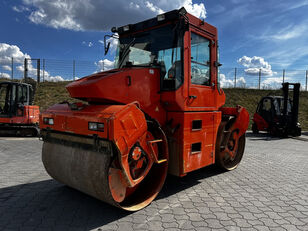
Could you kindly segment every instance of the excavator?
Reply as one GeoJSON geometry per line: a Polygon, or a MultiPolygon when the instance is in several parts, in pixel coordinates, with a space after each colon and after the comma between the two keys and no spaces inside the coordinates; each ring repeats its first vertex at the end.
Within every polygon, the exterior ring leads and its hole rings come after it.
{"type": "Polygon", "coordinates": [[[16,82],[12,82],[4,81],[0,83],[0,135],[29,136],[38,136],[39,132],[38,124],[39,122],[39,106],[33,105],[33,97],[34,93],[33,88],[31,84],[16,82]]]}
{"type": "MultiPolygon", "coordinates": [[[[249,115],[246,109],[240,106],[232,107],[222,107],[225,103],[225,95],[219,84],[218,36],[216,28],[186,12],[184,7],[138,23],[112,28],[113,37],[118,36],[118,46],[115,59],[115,69],[90,75],[68,84],[66,87],[71,97],[82,101],[75,103],[65,102],[51,106],[40,115],[41,138],[43,142],[42,153],[42,160],[48,174],[58,181],[112,205],[128,211],[137,211],[150,204],[161,190],[168,173],[180,177],[198,169],[214,164],[226,171],[235,169],[241,161],[245,146],[245,135],[249,122],[249,115]]],[[[105,50],[108,52],[108,43],[105,50]]]]}

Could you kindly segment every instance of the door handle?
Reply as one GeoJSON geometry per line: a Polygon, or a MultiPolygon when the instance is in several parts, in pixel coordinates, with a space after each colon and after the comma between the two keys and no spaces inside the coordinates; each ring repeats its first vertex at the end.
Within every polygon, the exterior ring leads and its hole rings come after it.
{"type": "Polygon", "coordinates": [[[127,85],[130,86],[131,86],[131,76],[127,76],[127,85]]]}

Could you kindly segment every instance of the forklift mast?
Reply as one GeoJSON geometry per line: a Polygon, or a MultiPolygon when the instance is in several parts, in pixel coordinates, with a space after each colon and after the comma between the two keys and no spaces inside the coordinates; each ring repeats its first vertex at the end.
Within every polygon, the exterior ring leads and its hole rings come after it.
{"type": "Polygon", "coordinates": [[[290,85],[293,85],[293,90],[292,109],[292,125],[295,126],[297,125],[298,121],[299,100],[300,83],[291,83],[287,82],[282,84],[283,85],[282,89],[283,91],[284,103],[283,114],[284,122],[288,121],[287,120],[288,102],[289,97],[290,85]]]}

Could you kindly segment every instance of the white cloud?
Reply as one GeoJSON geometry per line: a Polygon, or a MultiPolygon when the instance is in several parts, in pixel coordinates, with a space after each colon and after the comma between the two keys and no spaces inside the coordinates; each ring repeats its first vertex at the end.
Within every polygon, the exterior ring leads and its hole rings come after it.
{"type": "Polygon", "coordinates": [[[148,1],[146,1],[145,4],[147,8],[151,11],[156,14],[162,14],[164,11],[158,7],[154,5],[154,4],[148,1]]]}
{"type": "Polygon", "coordinates": [[[282,1],[281,2],[281,8],[285,11],[295,10],[296,9],[307,6],[308,4],[308,0],[299,0],[291,4],[287,1],[286,2],[282,1]]]}
{"type": "MultiPolygon", "coordinates": [[[[110,42],[109,52],[112,54],[116,51],[118,44],[119,40],[116,38],[110,37],[112,38],[108,38],[106,41],[107,45],[110,42]]],[[[100,42],[104,47],[104,40],[99,40],[99,44],[100,42]]],[[[114,35],[118,36],[117,34],[114,35]]]]}
{"type": "Polygon", "coordinates": [[[49,76],[45,76],[45,80],[52,82],[56,82],[63,81],[65,80],[60,76],[56,75],[58,76],[51,76],[47,75],[49,76]]]}
{"type": "Polygon", "coordinates": [[[5,78],[10,79],[10,75],[7,73],[2,72],[2,74],[0,71],[0,78],[5,78]]]}
{"type": "Polygon", "coordinates": [[[36,24],[41,24],[58,29],[61,28],[73,30],[108,30],[113,26],[120,26],[136,22],[147,19],[161,13],[175,9],[178,9],[184,6],[188,12],[198,17],[202,18],[206,18],[206,10],[203,3],[195,4],[190,0],[175,0],[171,1],[161,0],[131,0],[128,2],[125,0],[100,1],[94,0],[65,0],[67,1],[57,0],[50,1],[42,0],[23,0],[24,5],[18,7],[24,7],[31,6],[31,11],[29,16],[29,20],[36,24]]]}
{"type": "MultiPolygon", "coordinates": [[[[267,78],[261,82],[261,88],[264,89],[277,89],[281,88],[282,85],[281,85],[283,81],[283,78],[281,77],[271,77],[267,78]]],[[[288,78],[286,78],[285,81],[288,81],[288,78]]]]}
{"type": "Polygon", "coordinates": [[[273,39],[280,40],[287,40],[299,37],[300,36],[307,31],[307,26],[305,25],[306,26],[301,25],[303,26],[295,26],[292,30],[288,31],[281,32],[277,34],[272,36],[273,39]]]}
{"type": "Polygon", "coordinates": [[[11,66],[7,65],[3,65],[2,68],[3,70],[10,71],[12,70],[11,66]]]}
{"type": "Polygon", "coordinates": [[[278,42],[285,41],[292,39],[298,38],[302,36],[307,33],[308,29],[307,22],[306,20],[304,23],[293,25],[295,24],[291,24],[273,33],[268,33],[264,35],[263,35],[259,38],[272,42],[273,40],[278,42]]]}
{"type": "MultiPolygon", "coordinates": [[[[37,70],[38,69],[34,68],[33,63],[30,59],[31,59],[30,55],[27,54],[22,52],[18,46],[4,43],[0,43],[0,64],[4,70],[11,71],[11,67],[8,65],[11,65],[11,60],[13,56],[14,63],[16,66],[16,70],[20,72],[24,72],[24,60],[25,58],[29,59],[28,62],[28,72],[29,76],[36,76],[37,74],[37,70]]],[[[54,81],[63,81],[64,79],[60,76],[52,76],[46,71],[44,72],[45,80],[54,81]]],[[[6,73],[1,73],[1,77],[2,76],[10,78],[10,75],[6,73]]],[[[40,75],[43,76],[43,70],[40,70],[40,75]]]]}
{"type": "Polygon", "coordinates": [[[245,69],[245,73],[249,75],[258,75],[261,69],[261,75],[266,76],[272,76],[274,72],[270,69],[269,69],[262,67],[260,68],[249,68],[245,69]]]}
{"type": "Polygon", "coordinates": [[[23,63],[25,58],[30,58],[30,56],[28,54],[21,52],[20,48],[17,46],[4,43],[0,43],[0,55],[1,63],[6,63],[6,65],[10,64],[11,63],[11,59],[13,56],[14,62],[19,63],[23,63]]]}
{"type": "Polygon", "coordinates": [[[244,77],[239,77],[238,79],[237,77],[236,83],[236,87],[241,88],[242,88],[246,87],[246,81],[244,77]]]}
{"type": "Polygon", "coordinates": [[[271,67],[268,62],[264,61],[264,58],[255,56],[251,57],[244,56],[238,60],[238,63],[244,66],[244,67],[251,68],[260,68],[262,67],[266,69],[270,69],[271,67]]]}
{"type": "Polygon", "coordinates": [[[114,61],[111,61],[107,59],[103,59],[105,60],[100,60],[96,63],[94,64],[97,66],[97,70],[98,72],[102,71],[106,71],[114,68],[114,61]]]}
{"type": "Polygon", "coordinates": [[[245,67],[246,67],[245,72],[246,74],[251,75],[258,75],[260,70],[261,70],[261,74],[267,76],[271,76],[276,73],[272,72],[271,66],[269,63],[264,60],[264,58],[256,56],[251,57],[243,56],[242,58],[238,59],[238,61],[237,62],[245,67]]]}
{"type": "MultiPolygon", "coordinates": [[[[234,80],[230,79],[226,79],[228,78],[224,75],[226,74],[220,74],[220,86],[223,88],[229,88],[234,87],[234,80]]],[[[241,88],[247,87],[246,86],[246,81],[244,77],[240,77],[236,79],[236,87],[241,88]]]]}
{"type": "Polygon", "coordinates": [[[82,44],[86,46],[91,47],[94,45],[91,41],[89,42],[83,41],[82,44]]]}
{"type": "MultiPolygon", "coordinates": [[[[11,61],[13,57],[13,59],[15,64],[23,65],[24,61],[25,58],[29,58],[31,57],[27,54],[22,52],[18,46],[4,43],[0,43],[0,65],[3,70],[11,71],[11,61]]],[[[5,73],[3,75],[7,76],[9,74],[5,73]]]]}
{"type": "Polygon", "coordinates": [[[226,74],[220,74],[220,86],[223,88],[227,88],[234,87],[234,81],[230,79],[227,79],[225,75],[226,74]]]}
{"type": "Polygon", "coordinates": [[[17,12],[19,13],[29,11],[31,10],[27,7],[23,6],[13,6],[12,9],[17,12]]]}
{"type": "Polygon", "coordinates": [[[192,0],[185,0],[183,4],[183,5],[189,13],[190,13],[200,18],[205,19],[206,17],[206,11],[205,7],[203,3],[198,4],[194,4],[193,5],[192,0]]]}

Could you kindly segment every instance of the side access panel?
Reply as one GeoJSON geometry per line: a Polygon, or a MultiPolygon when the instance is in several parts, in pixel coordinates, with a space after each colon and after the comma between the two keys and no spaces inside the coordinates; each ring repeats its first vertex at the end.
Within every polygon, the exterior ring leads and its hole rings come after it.
{"type": "Polygon", "coordinates": [[[214,112],[174,112],[168,113],[168,120],[173,122],[172,123],[169,128],[169,132],[168,136],[169,142],[169,173],[173,175],[183,176],[187,173],[209,165],[214,163],[215,159],[214,155],[217,130],[221,120],[221,112],[216,111],[214,112]]]}
{"type": "Polygon", "coordinates": [[[31,105],[30,106],[26,106],[24,107],[25,115],[26,119],[28,120],[27,123],[29,124],[33,124],[37,123],[38,125],[39,121],[39,116],[40,112],[39,110],[39,106],[31,105]]]}

